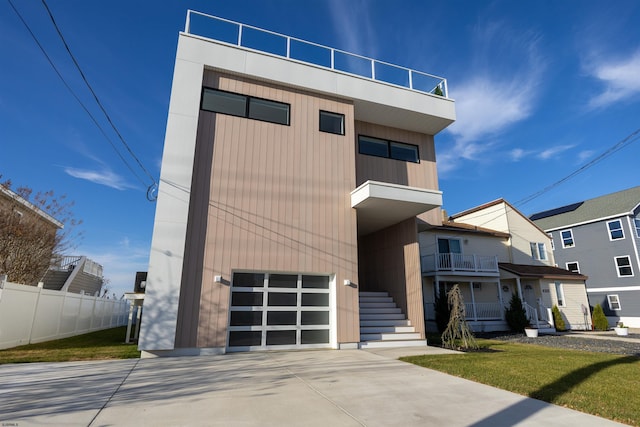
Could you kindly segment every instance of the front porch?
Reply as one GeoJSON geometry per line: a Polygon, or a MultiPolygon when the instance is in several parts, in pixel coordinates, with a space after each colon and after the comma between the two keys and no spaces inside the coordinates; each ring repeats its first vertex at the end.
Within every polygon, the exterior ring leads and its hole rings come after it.
{"type": "Polygon", "coordinates": [[[464,278],[454,277],[441,277],[435,278],[425,277],[423,283],[424,306],[425,320],[428,330],[434,330],[436,317],[436,296],[448,292],[455,284],[459,284],[465,303],[466,319],[473,332],[482,332],[505,331],[509,329],[508,325],[505,319],[505,311],[513,294],[518,295],[522,301],[527,317],[533,325],[546,332],[554,332],[551,309],[545,305],[543,300],[540,296],[543,292],[541,285],[538,281],[528,281],[522,282],[508,279],[490,278],[477,276],[464,278]]]}

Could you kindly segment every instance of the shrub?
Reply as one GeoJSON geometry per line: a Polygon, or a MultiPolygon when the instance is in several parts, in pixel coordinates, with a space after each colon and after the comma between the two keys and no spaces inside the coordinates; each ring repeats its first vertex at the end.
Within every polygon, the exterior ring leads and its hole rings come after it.
{"type": "Polygon", "coordinates": [[[593,325],[596,330],[605,331],[609,329],[609,325],[608,321],[600,304],[596,304],[593,310],[592,319],[593,325]]]}
{"type": "Polygon", "coordinates": [[[529,320],[527,319],[525,310],[519,297],[514,293],[510,301],[509,308],[506,309],[505,314],[505,318],[508,325],[510,329],[515,332],[524,332],[524,330],[529,324],[529,320]]]}
{"type": "Polygon", "coordinates": [[[447,300],[447,296],[442,290],[439,295],[436,295],[435,300],[435,319],[437,327],[439,333],[443,333],[445,330],[449,321],[450,315],[450,307],[447,300]]]}
{"type": "Polygon", "coordinates": [[[555,329],[558,331],[564,331],[566,330],[566,326],[564,320],[560,311],[557,305],[552,306],[553,321],[554,319],[555,329]]]}

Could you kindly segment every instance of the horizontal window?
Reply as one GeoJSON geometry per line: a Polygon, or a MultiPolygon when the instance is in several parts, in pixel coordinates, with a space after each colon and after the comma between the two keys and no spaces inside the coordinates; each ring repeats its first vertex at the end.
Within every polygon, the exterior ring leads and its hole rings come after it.
{"type": "Polygon", "coordinates": [[[247,118],[279,124],[289,125],[290,121],[290,105],[288,104],[254,97],[210,88],[204,88],[202,96],[201,109],[212,112],[247,118]]]}
{"type": "Polygon", "coordinates": [[[362,154],[410,162],[419,163],[419,157],[418,146],[392,141],[365,136],[359,135],[359,153],[362,154]]]}
{"type": "Polygon", "coordinates": [[[325,132],[341,135],[344,135],[345,133],[344,121],[345,119],[343,114],[333,113],[320,110],[320,118],[319,127],[320,131],[325,132]]]}

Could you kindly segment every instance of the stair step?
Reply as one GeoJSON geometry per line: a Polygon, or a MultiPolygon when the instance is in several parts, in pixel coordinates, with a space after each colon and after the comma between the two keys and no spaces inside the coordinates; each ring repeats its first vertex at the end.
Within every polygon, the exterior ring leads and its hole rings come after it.
{"type": "Polygon", "coordinates": [[[376,318],[372,320],[365,320],[361,319],[360,324],[361,327],[388,327],[407,326],[411,326],[411,322],[407,319],[382,319],[376,318]]]}
{"type": "Polygon", "coordinates": [[[405,314],[401,313],[395,313],[373,314],[366,314],[360,313],[360,321],[367,320],[402,320],[406,319],[405,314]]]}
{"type": "Polygon", "coordinates": [[[390,341],[407,340],[420,339],[420,334],[415,332],[411,333],[385,333],[363,334],[360,335],[360,339],[362,342],[367,341],[390,341]]]}
{"type": "Polygon", "coordinates": [[[387,308],[382,308],[379,307],[375,308],[362,308],[360,309],[360,313],[361,315],[372,314],[402,314],[402,310],[399,308],[395,307],[387,308]]]}
{"type": "Polygon", "coordinates": [[[373,341],[361,342],[358,347],[362,349],[373,348],[379,348],[388,347],[386,348],[395,347],[418,347],[422,346],[426,347],[427,343],[426,339],[419,339],[415,340],[389,341],[373,341]]]}
{"type": "Polygon", "coordinates": [[[389,302],[394,303],[394,301],[392,297],[364,297],[360,295],[359,299],[360,303],[385,303],[389,302]]]}
{"type": "Polygon", "coordinates": [[[389,297],[388,292],[359,292],[359,296],[370,297],[389,297]]]}
{"type": "Polygon", "coordinates": [[[378,307],[383,308],[394,308],[398,306],[393,301],[389,302],[366,302],[360,301],[359,306],[361,309],[364,308],[374,308],[378,307]]]}
{"type": "Polygon", "coordinates": [[[416,329],[412,326],[370,326],[364,327],[360,326],[360,334],[384,333],[414,333],[416,329]]]}

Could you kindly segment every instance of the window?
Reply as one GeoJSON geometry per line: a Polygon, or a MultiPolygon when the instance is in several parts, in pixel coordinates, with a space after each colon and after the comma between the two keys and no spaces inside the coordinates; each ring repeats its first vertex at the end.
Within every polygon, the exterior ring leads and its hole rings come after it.
{"type": "Polygon", "coordinates": [[[365,136],[360,135],[359,138],[359,153],[362,154],[388,158],[410,162],[419,163],[419,158],[418,147],[414,145],[391,141],[365,136]]]}
{"type": "Polygon", "coordinates": [[[544,243],[541,243],[531,242],[530,245],[531,252],[533,259],[538,260],[545,260],[547,259],[546,254],[546,248],[544,243]]]}
{"type": "Polygon", "coordinates": [[[572,230],[564,230],[560,232],[562,241],[563,248],[567,248],[574,247],[575,245],[572,230]]]}
{"type": "Polygon", "coordinates": [[[621,310],[621,304],[620,306],[619,296],[616,294],[612,295],[607,295],[608,304],[610,309],[613,310],[617,311],[621,310]]]}
{"type": "Polygon", "coordinates": [[[566,270],[576,273],[580,273],[579,268],[579,264],[576,260],[575,262],[567,262],[566,265],[566,270]]]}
{"type": "Polygon", "coordinates": [[[636,236],[640,238],[640,216],[637,216],[634,220],[636,232],[636,236]]]}
{"type": "Polygon", "coordinates": [[[204,88],[202,96],[201,107],[203,110],[235,116],[254,119],[278,124],[289,125],[290,121],[290,105],[285,103],[278,102],[209,88],[204,88]]]}
{"type": "Polygon", "coordinates": [[[609,237],[611,241],[615,240],[624,239],[624,234],[623,232],[621,220],[615,220],[607,222],[607,226],[609,233],[609,237]]]}
{"type": "Polygon", "coordinates": [[[344,118],[344,114],[333,113],[321,110],[320,113],[319,127],[320,131],[325,132],[341,135],[345,134],[344,118]]]}
{"type": "Polygon", "coordinates": [[[629,256],[622,256],[620,257],[615,257],[616,266],[617,266],[618,277],[634,276],[629,256]]]}
{"type": "Polygon", "coordinates": [[[556,292],[557,304],[560,308],[561,307],[565,306],[565,300],[564,296],[562,283],[558,282],[555,282],[555,288],[556,292]]]}
{"type": "Polygon", "coordinates": [[[449,253],[455,253],[459,254],[462,253],[461,248],[460,240],[451,238],[438,238],[438,253],[442,254],[449,253]]]}

